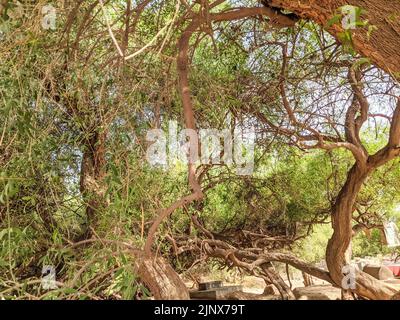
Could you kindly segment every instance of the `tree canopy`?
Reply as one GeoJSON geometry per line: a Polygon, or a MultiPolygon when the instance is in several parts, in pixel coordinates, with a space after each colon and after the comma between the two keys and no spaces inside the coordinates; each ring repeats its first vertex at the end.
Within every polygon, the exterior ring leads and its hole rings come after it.
{"type": "Polygon", "coordinates": [[[343,288],[344,269],[355,255],[371,255],[390,251],[380,243],[384,223],[400,216],[400,172],[399,25],[400,5],[399,1],[321,1],[235,0],[162,0],[14,1],[0,0],[0,290],[0,297],[8,299],[146,299],[188,299],[188,291],[181,278],[196,268],[214,263],[262,278],[268,284],[274,285],[284,299],[293,298],[293,292],[272,263],[282,263],[342,288],[344,296],[371,299],[390,299],[398,290],[357,269],[354,288],[343,288]],[[178,151],[189,137],[174,143],[183,129],[195,132],[218,132],[219,150],[207,156],[202,139],[196,148],[203,161],[191,161],[192,144],[179,155],[178,151]],[[43,288],[41,277],[45,266],[53,266],[57,276],[54,288],[43,288]],[[165,143],[165,153],[158,154],[149,161],[149,150],[155,147],[155,135],[165,143]],[[224,146],[224,138],[233,137],[233,155],[224,146]],[[327,269],[315,264],[325,258],[327,269]],[[238,145],[238,141],[251,146],[250,150],[238,145]],[[213,156],[221,157],[221,161],[211,161],[213,156]]]}

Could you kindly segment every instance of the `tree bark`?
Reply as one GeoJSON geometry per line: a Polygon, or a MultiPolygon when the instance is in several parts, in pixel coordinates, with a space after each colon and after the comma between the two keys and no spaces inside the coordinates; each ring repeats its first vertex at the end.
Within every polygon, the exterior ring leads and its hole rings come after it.
{"type": "MultiPolygon", "coordinates": [[[[321,0],[317,1],[313,0],[264,0],[263,3],[268,7],[287,10],[304,19],[313,21],[322,26],[326,26],[329,20],[338,13],[337,9],[344,5],[350,5],[362,8],[366,11],[361,18],[363,21],[368,20],[370,25],[376,26],[377,30],[368,36],[368,27],[358,28],[352,31],[353,46],[356,52],[369,59],[375,64],[387,72],[394,74],[395,77],[400,78],[399,74],[400,70],[400,50],[397,49],[400,47],[400,2],[395,0],[321,0]]],[[[325,29],[337,39],[339,38],[339,34],[344,31],[341,22],[325,29]]]]}
{"type": "Polygon", "coordinates": [[[104,132],[94,131],[84,142],[84,148],[82,157],[80,183],[80,190],[86,204],[87,226],[82,238],[89,238],[91,234],[90,231],[90,227],[95,227],[97,220],[97,212],[106,206],[105,195],[105,191],[106,191],[103,180],[106,173],[106,161],[105,157],[106,149],[105,143],[107,134],[104,132]]]}
{"type": "Polygon", "coordinates": [[[400,292],[397,292],[396,294],[392,296],[391,300],[400,300],[400,292]]]}
{"type": "Polygon", "coordinates": [[[332,236],[328,243],[326,251],[326,261],[331,277],[336,284],[341,287],[341,284],[343,276],[342,268],[349,263],[347,255],[350,246],[352,234],[352,216],[354,204],[356,200],[356,197],[369,173],[367,169],[363,169],[356,163],[351,169],[348,174],[347,180],[345,184],[342,188],[338,196],[332,209],[332,224],[334,231],[332,236]]]}
{"type": "Polygon", "coordinates": [[[269,282],[274,285],[279,292],[283,300],[294,300],[295,298],[293,293],[289,286],[287,285],[279,274],[279,273],[275,271],[273,266],[271,262],[263,264],[260,267],[268,277],[269,278],[269,282]]]}
{"type": "MultiPolygon", "coordinates": [[[[348,253],[350,249],[352,234],[352,227],[351,223],[354,204],[356,200],[357,195],[368,176],[374,169],[370,167],[361,167],[357,162],[349,172],[346,183],[342,188],[338,196],[332,209],[332,222],[334,231],[332,236],[328,243],[326,251],[326,260],[330,276],[337,286],[343,287],[342,282],[344,276],[343,267],[349,264],[349,257],[348,253]]],[[[390,299],[396,292],[394,288],[387,284],[382,282],[363,272],[355,269],[354,272],[354,282],[355,288],[350,288],[351,291],[356,293],[361,296],[371,299],[386,300],[390,299]]]]}
{"type": "Polygon", "coordinates": [[[313,285],[313,281],[311,277],[311,276],[304,272],[302,272],[303,282],[305,287],[308,287],[313,285]]]}
{"type": "Polygon", "coordinates": [[[189,300],[189,293],[187,288],[176,272],[172,268],[167,261],[160,257],[156,258],[152,256],[144,255],[143,257],[139,257],[136,263],[137,268],[140,278],[150,290],[156,300],[189,300]]]}
{"type": "MultiPolygon", "coordinates": [[[[342,282],[344,276],[343,271],[343,267],[347,265],[349,261],[348,253],[350,249],[351,240],[353,232],[351,223],[353,210],[356,198],[363,184],[369,175],[374,172],[377,168],[392,160],[400,154],[400,99],[398,99],[396,108],[393,114],[390,127],[388,144],[383,148],[374,154],[367,157],[364,162],[364,157],[359,158],[348,173],[346,182],[340,191],[338,196],[332,209],[332,223],[334,231],[332,236],[328,243],[326,253],[326,260],[330,275],[336,285],[343,287],[342,282]]],[[[389,299],[397,292],[394,288],[387,284],[379,281],[371,276],[359,270],[354,269],[352,274],[355,287],[350,288],[353,292],[370,299],[389,299]]],[[[354,131],[355,126],[351,126],[347,125],[346,129],[347,135],[356,133],[358,136],[357,130],[354,131]]],[[[358,123],[358,131],[364,121],[358,123]]],[[[358,122],[357,118],[353,122],[358,122]]]]}

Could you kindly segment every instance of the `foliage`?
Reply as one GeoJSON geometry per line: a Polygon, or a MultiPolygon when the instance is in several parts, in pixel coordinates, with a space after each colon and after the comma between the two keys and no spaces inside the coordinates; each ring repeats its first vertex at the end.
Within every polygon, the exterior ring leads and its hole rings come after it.
{"type": "MultiPolygon", "coordinates": [[[[177,41],[190,20],[183,3],[151,0],[136,16],[122,1],[104,1],[104,8],[117,41],[126,54],[137,53],[134,58],[125,60],[119,56],[98,1],[50,1],[57,9],[57,30],[44,30],[41,26],[43,1],[10,2],[0,20],[0,249],[0,299],[147,299],[151,294],[137,275],[132,248],[142,249],[150,227],[160,211],[189,193],[186,166],[180,162],[153,168],[146,159],[148,129],[160,128],[167,132],[169,120],[176,120],[182,129],[184,122],[176,69],[177,41]],[[46,290],[42,284],[42,267],[55,266],[58,289],[46,290]],[[91,215],[91,209],[95,209],[95,220],[91,215]],[[85,238],[88,229],[92,237],[85,238]],[[177,18],[173,21],[178,3],[177,18]]],[[[288,101],[295,105],[297,118],[327,135],[344,135],[345,110],[349,106],[351,85],[347,78],[347,62],[364,74],[370,101],[374,110],[387,116],[393,112],[393,98],[399,89],[390,77],[360,57],[346,53],[346,45],[352,42],[351,33],[343,33],[344,46],[340,45],[316,24],[300,21],[294,28],[270,29],[269,19],[258,18],[204,24],[190,41],[190,85],[198,127],[219,129],[254,126],[257,132],[254,173],[251,177],[235,175],[232,167],[224,165],[206,166],[202,186],[206,196],[202,202],[188,204],[175,210],[157,231],[155,251],[169,259],[177,271],[187,272],[201,255],[191,252],[178,258],[171,238],[201,238],[202,232],[193,225],[192,216],[197,216],[205,228],[221,238],[238,238],[244,231],[289,239],[288,246],[274,243],[263,246],[263,250],[290,250],[309,262],[318,262],[324,258],[327,241],[331,234],[330,211],[354,161],[350,152],[340,149],[320,151],[298,141],[307,129],[295,129],[282,108],[280,85],[286,76],[288,101]],[[270,124],[295,131],[291,137],[274,133],[270,124]],[[287,70],[282,73],[283,58],[287,59],[287,70]],[[285,45],[290,54],[285,58],[282,49],[285,45]],[[262,118],[270,119],[269,128],[262,118]]],[[[375,171],[357,198],[357,209],[373,224],[398,216],[400,167],[397,159],[375,171]]],[[[371,154],[386,144],[389,128],[382,118],[362,127],[362,140],[371,154]]],[[[361,233],[354,240],[354,256],[373,255],[389,252],[379,241],[379,232],[373,229],[370,239],[361,233]]],[[[369,26],[370,33],[375,29],[360,18],[363,12],[359,11],[356,26],[369,26]]],[[[211,12],[235,8],[234,3],[226,2],[211,12]]],[[[199,3],[190,8],[197,15],[204,9],[199,3]]],[[[209,269],[217,276],[217,265],[212,262],[209,269]]],[[[237,1],[244,6],[256,5],[251,1],[237,1]]],[[[330,25],[340,21],[336,15],[330,25]]]]}

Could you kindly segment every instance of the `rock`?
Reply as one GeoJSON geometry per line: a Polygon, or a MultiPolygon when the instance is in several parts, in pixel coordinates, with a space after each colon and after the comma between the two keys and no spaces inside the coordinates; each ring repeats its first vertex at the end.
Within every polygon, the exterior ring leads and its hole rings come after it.
{"type": "Polygon", "coordinates": [[[199,290],[208,290],[216,288],[221,288],[222,286],[222,281],[211,281],[209,282],[205,282],[199,283],[199,290]]]}
{"type": "Polygon", "coordinates": [[[388,267],[380,265],[367,265],[361,270],[366,273],[370,275],[379,280],[383,280],[394,279],[394,277],[393,273],[388,267]]]}
{"type": "Polygon", "coordinates": [[[297,300],[341,300],[341,292],[340,288],[337,288],[330,285],[313,285],[306,287],[298,287],[293,290],[294,295],[297,300]]]}
{"type": "Polygon", "coordinates": [[[244,286],[243,287],[245,292],[247,292],[257,294],[262,294],[266,285],[265,281],[262,279],[258,277],[252,276],[244,276],[243,280],[239,283],[244,286]]]}
{"type": "Polygon", "coordinates": [[[190,298],[193,299],[199,299],[218,300],[222,299],[228,294],[238,291],[242,292],[243,288],[242,286],[223,286],[223,287],[206,290],[192,291],[190,293],[190,298]]]}
{"type": "Polygon", "coordinates": [[[395,290],[400,291],[400,279],[390,279],[386,280],[383,280],[381,281],[385,283],[388,284],[395,289],[395,290]]]}
{"type": "Polygon", "coordinates": [[[270,295],[258,294],[243,292],[238,291],[230,293],[229,293],[223,296],[222,300],[281,300],[281,297],[278,295],[270,295]]]}

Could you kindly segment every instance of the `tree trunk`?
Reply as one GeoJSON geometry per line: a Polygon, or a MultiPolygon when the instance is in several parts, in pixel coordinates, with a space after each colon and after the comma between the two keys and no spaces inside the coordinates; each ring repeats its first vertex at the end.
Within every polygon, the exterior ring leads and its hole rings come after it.
{"type": "Polygon", "coordinates": [[[150,290],[156,300],[189,300],[189,293],[187,288],[179,276],[166,261],[166,260],[160,257],[156,258],[152,256],[144,255],[143,257],[139,257],[136,263],[138,273],[141,279],[150,290]]]}
{"type": "MultiPolygon", "coordinates": [[[[348,254],[350,249],[352,234],[352,227],[351,223],[354,204],[358,193],[367,177],[374,170],[367,166],[361,167],[356,163],[351,169],[348,174],[347,180],[340,192],[332,209],[332,222],[334,231],[332,236],[328,243],[326,253],[326,260],[329,272],[332,279],[338,287],[343,287],[342,281],[344,277],[343,267],[349,264],[349,258],[348,254]]],[[[371,276],[361,271],[354,269],[353,274],[349,273],[351,277],[354,276],[353,282],[355,287],[349,289],[361,296],[371,299],[387,300],[391,298],[397,291],[389,285],[379,281],[371,276]]]]}
{"type": "Polygon", "coordinates": [[[97,213],[106,206],[105,195],[105,191],[106,191],[103,180],[106,173],[106,161],[105,157],[106,149],[105,145],[106,141],[106,132],[101,132],[95,131],[89,138],[85,139],[84,148],[82,158],[80,182],[80,190],[86,204],[87,226],[84,236],[84,238],[90,237],[90,226],[94,227],[97,222],[97,213]]]}
{"type": "MultiPolygon", "coordinates": [[[[353,48],[363,56],[369,58],[375,64],[384,70],[390,73],[395,73],[396,78],[399,78],[400,66],[400,50],[397,49],[400,47],[400,2],[396,0],[321,0],[317,1],[313,0],[263,0],[264,5],[275,8],[287,10],[304,19],[311,20],[322,26],[326,26],[328,21],[337,13],[337,9],[344,5],[350,5],[362,8],[366,12],[360,17],[363,21],[368,20],[370,26],[373,25],[378,28],[368,36],[368,26],[363,28],[358,28],[352,31],[353,48]]],[[[338,39],[339,34],[343,32],[343,28],[340,22],[327,29],[334,37],[338,39]]]]}
{"type": "Polygon", "coordinates": [[[303,281],[304,285],[304,287],[308,287],[313,285],[314,284],[311,276],[304,272],[302,272],[303,281]]]}
{"type": "Polygon", "coordinates": [[[400,292],[397,292],[396,294],[392,296],[391,300],[400,300],[400,292]]]}
{"type": "Polygon", "coordinates": [[[285,283],[281,276],[275,271],[273,266],[272,263],[266,263],[261,265],[261,268],[263,271],[267,276],[270,283],[274,285],[279,292],[283,300],[291,300],[295,299],[292,291],[289,286],[285,283]]]}
{"type": "Polygon", "coordinates": [[[349,263],[348,251],[350,250],[350,246],[352,235],[352,218],[353,208],[357,195],[360,190],[363,183],[368,175],[368,169],[362,169],[359,165],[355,164],[351,169],[348,174],[347,180],[345,184],[342,188],[338,196],[332,209],[332,223],[334,231],[332,236],[328,243],[326,253],[326,260],[329,272],[332,279],[338,286],[342,287],[343,272],[342,271],[343,267],[349,263]]]}

